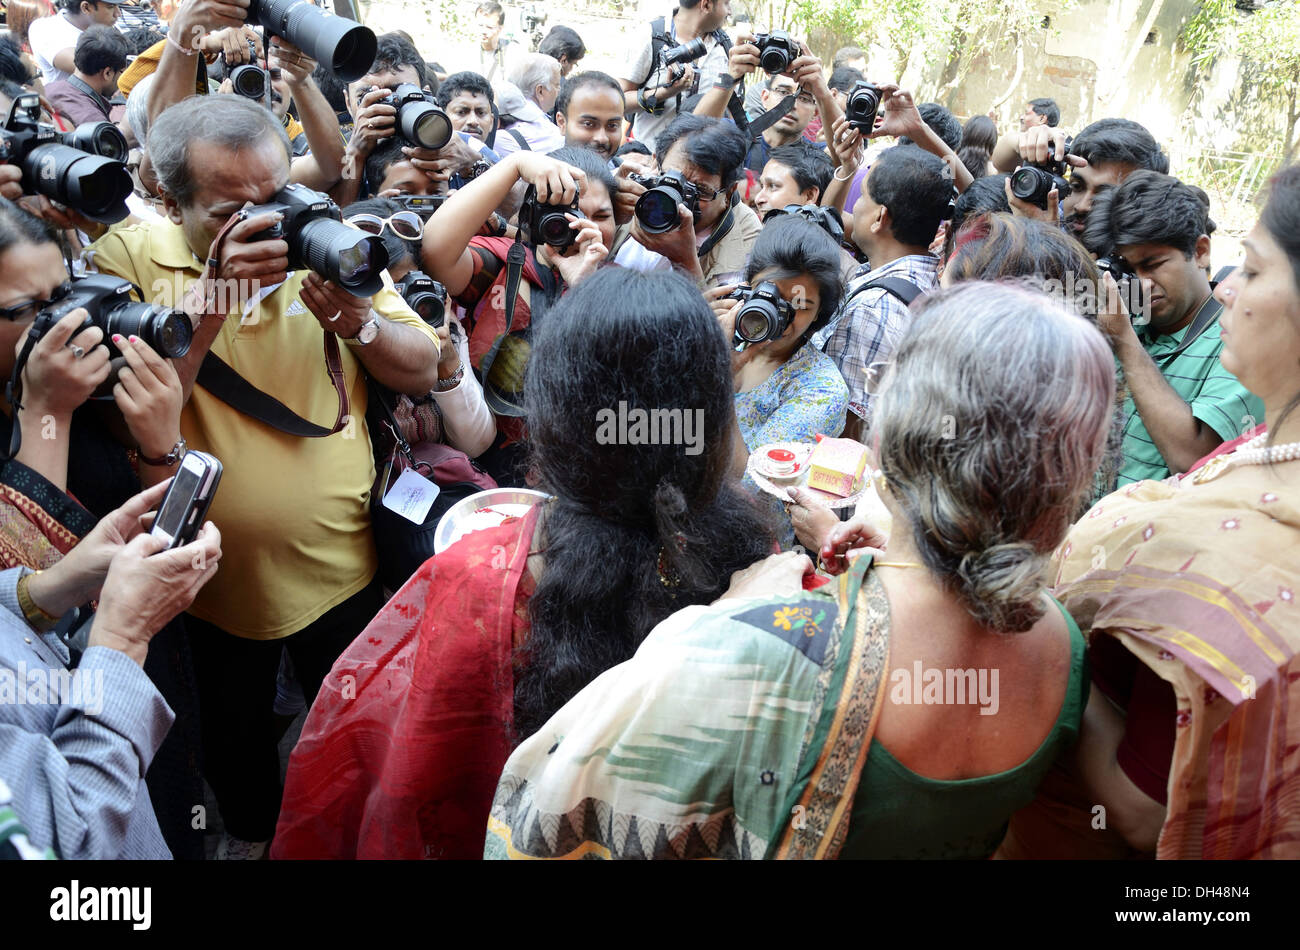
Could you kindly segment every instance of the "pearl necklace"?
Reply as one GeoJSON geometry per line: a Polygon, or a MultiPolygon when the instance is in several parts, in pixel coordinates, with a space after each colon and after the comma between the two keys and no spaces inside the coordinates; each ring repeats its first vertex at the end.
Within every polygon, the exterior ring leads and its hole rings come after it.
{"type": "Polygon", "coordinates": [[[1218,456],[1199,469],[1193,476],[1193,483],[1199,484],[1214,478],[1233,467],[1284,462],[1300,459],[1300,442],[1296,442],[1266,447],[1267,433],[1257,437],[1239,447],[1231,453],[1218,456]]]}

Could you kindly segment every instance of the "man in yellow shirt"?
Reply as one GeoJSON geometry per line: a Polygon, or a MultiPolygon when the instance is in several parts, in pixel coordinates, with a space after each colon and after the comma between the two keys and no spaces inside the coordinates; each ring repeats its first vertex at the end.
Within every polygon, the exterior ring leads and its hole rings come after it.
{"type": "Polygon", "coordinates": [[[271,213],[234,220],[243,207],[267,203],[289,182],[289,144],[283,126],[263,107],[237,96],[193,97],[169,108],[151,127],[148,144],[169,220],[112,230],[86,251],[94,268],[134,281],[153,302],[184,309],[196,322],[191,350],[175,364],[187,395],[175,451],[168,457],[141,460],[145,480],[169,476],[185,446],[210,452],[224,463],[224,475],[209,516],[223,531],[225,555],[220,570],[187,615],[201,705],[206,776],[218,799],[228,837],[222,841],[221,856],[259,856],[275,830],[280,790],[272,705],[282,646],[288,649],[309,704],[337,656],[382,606],[368,506],[375,473],[365,421],[367,373],[388,388],[415,396],[429,392],[437,381],[438,339],[390,287],[371,298],[358,298],[313,272],[290,271],[286,241],[253,239],[277,220],[271,213]],[[194,381],[209,351],[297,415],[325,428],[342,422],[342,429],[322,438],[293,437],[235,409],[194,381]],[[346,405],[326,368],[326,338],[338,336],[346,405]]]}

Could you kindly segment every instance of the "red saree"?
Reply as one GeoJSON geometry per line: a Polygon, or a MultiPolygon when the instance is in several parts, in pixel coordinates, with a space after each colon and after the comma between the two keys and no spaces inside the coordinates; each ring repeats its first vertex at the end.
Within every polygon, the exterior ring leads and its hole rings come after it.
{"type": "Polygon", "coordinates": [[[271,853],[276,859],[428,858],[481,859],[489,810],[498,779],[513,746],[513,652],[528,633],[526,605],[534,585],[525,567],[538,513],[536,507],[528,516],[495,529],[475,532],[424,564],[337,661],[313,705],[289,765],[281,813],[271,853]]]}

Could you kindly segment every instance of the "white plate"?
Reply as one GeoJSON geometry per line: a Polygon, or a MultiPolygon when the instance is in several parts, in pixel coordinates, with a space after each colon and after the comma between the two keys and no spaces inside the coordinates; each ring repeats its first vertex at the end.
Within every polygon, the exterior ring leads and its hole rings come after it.
{"type": "Polygon", "coordinates": [[[440,520],[435,531],[435,553],[439,554],[466,535],[474,531],[493,528],[502,524],[509,517],[524,517],[532,507],[551,497],[545,493],[529,489],[503,489],[499,488],[480,492],[463,499],[447,511],[440,520]]]}
{"type": "Polygon", "coordinates": [[[858,482],[857,490],[848,496],[842,497],[807,486],[808,461],[815,447],[815,443],[796,443],[784,442],[761,445],[751,454],[747,463],[747,472],[759,488],[785,502],[792,501],[787,489],[794,487],[805,488],[830,508],[834,509],[855,506],[870,483],[869,473],[865,472],[858,482]],[[795,452],[800,467],[794,475],[774,477],[766,473],[767,451],[782,448],[795,452]]]}

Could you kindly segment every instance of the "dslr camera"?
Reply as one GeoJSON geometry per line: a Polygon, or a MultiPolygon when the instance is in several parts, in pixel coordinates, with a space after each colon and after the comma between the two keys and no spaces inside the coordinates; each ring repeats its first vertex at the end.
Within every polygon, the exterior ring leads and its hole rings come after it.
{"type": "Polygon", "coordinates": [[[535,186],[529,185],[518,213],[518,219],[524,242],[536,246],[543,243],[558,250],[563,251],[575,243],[577,236],[566,215],[571,214],[580,219],[586,217],[578,208],[578,196],[568,205],[543,204],[538,200],[535,186]]]}
{"type": "Polygon", "coordinates": [[[828,234],[840,245],[844,239],[844,231],[842,219],[837,208],[814,205],[802,205],[791,203],[782,208],[771,208],[763,218],[765,224],[781,216],[791,215],[803,218],[818,226],[828,234]]]}
{"type": "Polygon", "coordinates": [[[858,80],[847,94],[844,110],[846,119],[850,127],[865,135],[872,132],[881,100],[881,91],[879,87],[864,80],[858,80]]]}
{"type": "Polygon", "coordinates": [[[269,203],[239,212],[247,218],[269,213],[280,213],[283,218],[271,227],[249,238],[249,242],[283,239],[289,244],[289,269],[308,268],[357,296],[370,297],[383,287],[382,275],[389,261],[382,239],[343,224],[340,209],[328,196],[299,184],[288,184],[269,203]]]}
{"type": "Polygon", "coordinates": [[[743,301],[735,319],[733,345],[738,352],[751,345],[777,339],[783,335],[794,321],[794,308],[781,294],[774,282],[763,281],[753,288],[739,287],[724,298],[743,301]]]}
{"type": "MultiPolygon", "coordinates": [[[[1116,282],[1121,300],[1125,307],[1134,326],[1144,326],[1150,322],[1150,301],[1144,290],[1141,280],[1116,250],[1096,260],[1097,268],[1103,273],[1109,273],[1116,282]]],[[[1104,301],[1098,300],[1099,308],[1104,305],[1104,301]]],[[[1097,293],[1101,296],[1101,287],[1097,293]]]]}
{"type": "Polygon", "coordinates": [[[442,205],[447,199],[449,195],[399,195],[391,199],[399,204],[405,210],[415,212],[426,222],[442,205]]]}
{"type": "Polygon", "coordinates": [[[114,355],[121,355],[112,344],[112,335],[137,336],[163,357],[175,359],[182,357],[189,351],[192,335],[191,321],[179,311],[133,300],[131,294],[140,294],[138,288],[128,280],[104,274],[89,274],[72,279],[68,293],[38,314],[29,332],[38,340],[71,310],[84,307],[89,315],[73,335],[91,327],[99,327],[104,335],[103,342],[114,355]]]}
{"type": "Polygon", "coordinates": [[[686,43],[680,44],[665,34],[663,38],[666,42],[660,53],[660,64],[668,70],[666,80],[662,83],[652,83],[648,81],[647,85],[671,85],[679,80],[685,72],[685,64],[702,58],[707,52],[703,39],[698,37],[686,43]]]}
{"type": "MultiPolygon", "coordinates": [[[[408,145],[430,149],[440,149],[450,141],[453,131],[449,117],[424,91],[414,84],[405,83],[397,86],[380,103],[392,106],[396,109],[396,128],[398,134],[408,145]]],[[[380,88],[372,86],[367,92],[380,88]]]]}
{"type": "Polygon", "coordinates": [[[232,83],[232,90],[235,94],[259,103],[266,103],[270,85],[270,72],[257,65],[255,45],[251,39],[248,44],[250,63],[231,66],[223,53],[222,62],[226,77],[232,83]]]}
{"type": "MultiPolygon", "coordinates": [[[[1048,204],[1048,194],[1053,188],[1057,189],[1059,198],[1063,199],[1070,194],[1071,186],[1063,177],[1067,170],[1067,164],[1063,161],[1059,162],[1051,159],[1042,164],[1025,164],[1012,173],[1010,180],[1010,186],[1013,195],[1046,211],[1048,204]]],[[[1066,138],[1064,148],[1067,154],[1072,144],[1072,138],[1066,138]]]]}
{"type": "Polygon", "coordinates": [[[759,34],[753,38],[753,44],[758,48],[760,66],[768,73],[774,75],[788,70],[791,64],[801,53],[799,46],[787,31],[774,31],[767,34],[759,34]]]}
{"type": "Polygon", "coordinates": [[[652,234],[665,233],[679,226],[678,204],[684,204],[698,217],[700,196],[697,187],[677,171],[668,171],[656,176],[629,175],[630,179],[644,186],[648,190],[635,202],[634,213],[644,231],[652,234]]]}
{"type": "Polygon", "coordinates": [[[421,271],[413,270],[395,284],[395,288],[401,295],[409,307],[427,324],[434,328],[442,326],[445,320],[447,293],[445,287],[439,282],[434,280],[421,271]]]}
{"type": "Polygon", "coordinates": [[[122,160],[127,154],[126,142],[120,131],[109,122],[85,123],[72,132],[61,133],[53,126],[41,122],[40,97],[33,92],[15,97],[0,133],[0,162],[15,165],[22,169],[22,187],[25,192],[42,194],[97,221],[110,224],[123,220],[129,213],[124,201],[133,191],[133,182],[122,160]]]}

